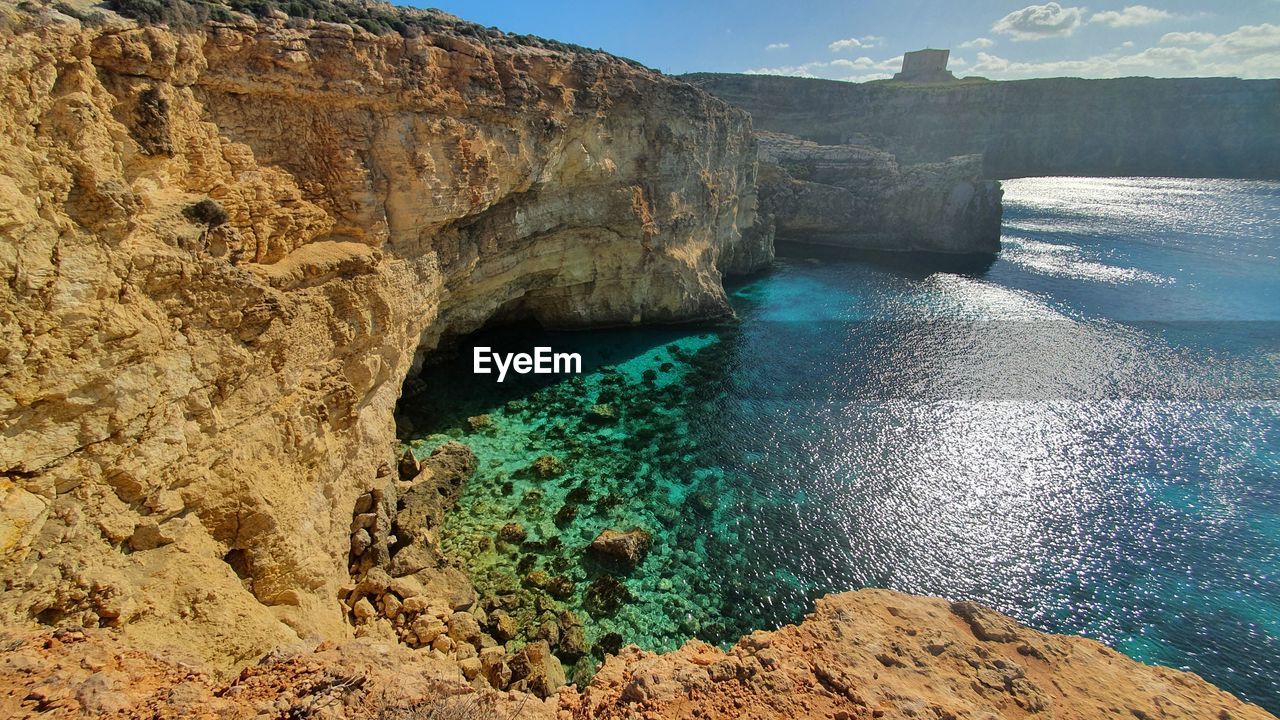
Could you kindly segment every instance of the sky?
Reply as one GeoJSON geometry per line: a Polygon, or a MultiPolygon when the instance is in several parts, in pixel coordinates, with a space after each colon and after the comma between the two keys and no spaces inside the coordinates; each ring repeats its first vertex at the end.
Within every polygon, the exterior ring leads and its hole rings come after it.
{"type": "Polygon", "coordinates": [[[980,75],[993,79],[1064,76],[1089,77],[1153,76],[1158,77],[1229,76],[1252,78],[1280,78],[1280,0],[1145,0],[1143,4],[1101,1],[1094,3],[975,0],[818,1],[814,0],[486,0],[408,0],[413,5],[435,7],[472,21],[516,33],[529,33],[610,51],[672,74],[701,71],[765,73],[858,81],[881,79],[900,69],[902,52],[926,47],[951,48],[950,68],[958,77],[980,75]]]}

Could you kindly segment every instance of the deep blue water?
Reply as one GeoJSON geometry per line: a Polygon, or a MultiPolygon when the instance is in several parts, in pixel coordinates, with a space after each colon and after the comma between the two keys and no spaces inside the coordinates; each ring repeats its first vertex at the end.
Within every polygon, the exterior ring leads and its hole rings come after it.
{"type": "Polygon", "coordinates": [[[585,354],[589,373],[560,382],[484,384],[459,363],[438,366],[423,378],[438,392],[407,410],[417,424],[414,446],[422,452],[451,435],[473,445],[482,465],[446,529],[446,543],[489,594],[515,593],[530,607],[521,620],[536,624],[543,574],[570,581],[574,594],[556,601],[584,616],[592,642],[611,632],[655,650],[674,647],[692,635],[723,642],[751,629],[796,621],[822,593],[871,586],[984,602],[1040,629],[1093,636],[1140,660],[1189,669],[1273,711],[1280,711],[1280,281],[1280,185],[1238,181],[1049,178],[1006,181],[1004,250],[996,261],[977,265],[921,257],[783,258],[773,271],[732,289],[740,323],[724,328],[491,336],[484,343],[526,349],[535,342],[585,354]],[[654,547],[636,570],[623,574],[584,562],[581,549],[602,528],[636,525],[654,533],[654,547]],[[511,548],[487,539],[505,522],[518,522],[530,532],[526,545],[511,548]],[[561,459],[565,472],[545,479],[527,469],[543,453],[561,459]],[[625,586],[617,603],[600,602],[606,573],[625,586]],[[467,430],[464,417],[488,413],[489,427],[467,430]],[[597,404],[609,405],[613,419],[588,417],[597,404]]]}

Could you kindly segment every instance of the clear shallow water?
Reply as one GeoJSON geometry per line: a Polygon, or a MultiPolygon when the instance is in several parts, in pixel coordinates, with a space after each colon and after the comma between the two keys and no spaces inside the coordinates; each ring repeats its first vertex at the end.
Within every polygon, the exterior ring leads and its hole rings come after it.
{"type": "Polygon", "coordinates": [[[1280,185],[1230,181],[1074,178],[1007,181],[1003,255],[984,267],[919,258],[784,258],[773,272],[733,289],[740,324],[720,329],[632,330],[581,334],[505,333],[467,340],[518,351],[540,344],[583,353],[589,372],[573,380],[493,384],[469,374],[469,351],[424,375],[431,394],[402,408],[418,429],[406,437],[421,454],[452,435],[475,448],[481,466],[444,530],[445,542],[489,595],[506,595],[518,618],[532,628],[547,607],[569,607],[586,620],[589,642],[620,638],[654,649],[673,648],[692,636],[725,642],[748,630],[795,621],[826,592],[869,586],[983,601],[1037,628],[1094,636],[1141,660],[1188,668],[1274,711],[1280,710],[1280,221],[1280,185]],[[636,570],[624,574],[584,559],[583,547],[602,529],[634,526],[653,532],[654,546],[636,570]],[[501,525],[519,522],[529,535],[521,546],[494,541],[501,525]],[[529,468],[544,453],[560,459],[564,472],[545,479],[529,468]],[[483,412],[493,424],[473,432],[465,419],[483,412]],[[591,407],[603,402],[616,418],[592,418],[591,407]],[[555,576],[558,600],[541,589],[555,576]]]}

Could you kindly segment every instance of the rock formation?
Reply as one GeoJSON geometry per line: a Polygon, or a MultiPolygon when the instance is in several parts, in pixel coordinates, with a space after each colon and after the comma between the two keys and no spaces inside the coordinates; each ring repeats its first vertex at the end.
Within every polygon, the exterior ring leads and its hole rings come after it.
{"type": "Polygon", "coordinates": [[[346,24],[240,16],[181,33],[113,18],[89,28],[66,14],[28,3],[2,5],[0,207],[1,308],[0,455],[5,622],[115,628],[137,648],[180,645],[222,671],[233,671],[272,647],[309,638],[347,638],[379,597],[349,608],[353,543],[367,542],[352,516],[395,478],[393,409],[415,360],[445,335],[472,331],[496,315],[530,317],[555,327],[685,321],[728,315],[721,274],[750,271],[771,260],[772,240],[756,218],[756,151],[746,115],[684,83],[611,56],[525,42],[442,16],[419,37],[377,36],[346,24]]]}
{"type": "Polygon", "coordinates": [[[760,194],[762,210],[773,216],[779,240],[837,247],[880,250],[915,250],[957,253],[993,253],[999,250],[1002,207],[999,182],[981,179],[981,159],[976,156],[956,158],[940,163],[901,167],[891,154],[865,146],[821,145],[778,133],[760,133],[760,194]]]}
{"type": "Polygon", "coordinates": [[[695,640],[664,656],[629,648],[607,661],[577,702],[578,717],[605,718],[864,718],[1054,718],[1058,720],[1268,718],[1273,716],[1220,691],[1194,674],[1140,664],[1092,640],[1044,634],[1022,627],[1005,616],[973,604],[914,597],[881,589],[824,597],[801,625],[748,635],[726,652],[695,640]]]}
{"type": "Polygon", "coordinates": [[[785,133],[824,144],[864,144],[890,152],[903,164],[943,162],[954,156],[979,155],[984,159],[982,177],[994,179],[1047,175],[1124,176],[1130,175],[1278,179],[1280,170],[1280,81],[1221,78],[1162,79],[1132,78],[1095,80],[1059,78],[998,82],[969,78],[943,85],[918,85],[896,82],[853,83],[803,78],[722,74],[696,74],[685,79],[751,113],[755,129],[785,133]]]}
{"type": "MultiPolygon", "coordinates": [[[[230,680],[220,680],[197,661],[130,648],[105,629],[0,632],[0,715],[20,718],[40,711],[40,717],[196,718],[313,717],[321,718],[472,717],[598,720],[641,717],[662,720],[681,718],[784,720],[819,718],[904,720],[911,718],[1053,718],[1057,720],[1131,720],[1135,718],[1264,720],[1275,716],[1224,693],[1193,674],[1140,664],[1092,640],[1038,633],[982,607],[875,590],[826,597],[802,624],[746,636],[726,651],[693,640],[673,653],[658,656],[629,646],[610,658],[582,692],[564,687],[544,701],[523,693],[481,692],[466,686],[466,674],[485,666],[485,656],[453,665],[430,654],[369,639],[282,647],[230,680]]],[[[558,684],[560,669],[542,643],[531,643],[515,663],[534,687],[558,684]]]]}
{"type": "MultiPolygon", "coordinates": [[[[410,370],[441,341],[503,316],[567,326],[696,321],[728,315],[722,276],[761,268],[772,259],[771,225],[757,219],[756,146],[746,114],[688,85],[612,56],[503,34],[430,12],[423,33],[375,35],[351,24],[222,12],[223,20],[176,31],[106,16],[82,25],[73,6],[0,3],[0,134],[7,146],[0,158],[0,514],[0,715],[20,717],[620,717],[644,707],[660,714],[737,713],[749,702],[764,718],[832,708],[834,717],[918,715],[926,707],[1029,712],[1052,704],[1059,717],[1130,715],[1266,717],[1189,675],[1141,666],[1087,641],[1041,636],[979,609],[868,592],[829,600],[801,627],[749,637],[728,655],[695,643],[664,659],[630,650],[611,660],[584,696],[563,687],[564,668],[546,637],[508,648],[514,629],[500,607],[480,603],[465,576],[439,550],[435,529],[476,460],[466,448],[449,444],[423,460],[396,454],[393,411],[410,370]]],[[[586,654],[580,619],[560,612],[546,628],[562,658],[586,654]]],[[[839,158],[813,183],[839,190],[856,152],[822,150],[839,158]]],[[[894,187],[914,182],[880,158],[870,161],[894,187]]],[[[534,471],[554,476],[557,460],[549,456],[534,471]]]]}
{"type": "Polygon", "coordinates": [[[641,561],[651,542],[651,533],[637,527],[626,531],[620,531],[609,528],[602,531],[588,546],[588,551],[604,561],[614,563],[631,569],[641,561]]]}

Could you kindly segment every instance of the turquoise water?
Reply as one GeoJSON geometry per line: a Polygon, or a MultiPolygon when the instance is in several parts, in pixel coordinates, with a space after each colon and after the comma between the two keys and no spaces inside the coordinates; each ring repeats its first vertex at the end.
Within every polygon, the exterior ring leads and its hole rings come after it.
{"type": "Polygon", "coordinates": [[[588,644],[605,651],[619,640],[667,650],[694,636],[721,643],[753,629],[796,621],[824,593],[872,585],[987,603],[1037,628],[1093,636],[1141,660],[1189,669],[1276,712],[1280,706],[1280,305],[1280,185],[1236,181],[1050,178],[1006,181],[1004,251],[993,263],[943,261],[921,257],[784,257],[773,271],[731,290],[740,321],[735,326],[561,334],[511,329],[464,339],[458,360],[430,367],[423,378],[432,392],[402,404],[415,429],[404,436],[421,453],[453,436],[474,447],[481,465],[443,531],[447,549],[464,559],[478,587],[507,606],[530,633],[555,610],[570,609],[586,621],[588,644]],[[469,374],[472,343],[514,351],[543,345],[584,354],[586,373],[570,379],[497,383],[469,374]],[[583,549],[605,527],[646,529],[654,535],[647,557],[634,569],[603,566],[583,549]],[[521,525],[523,542],[497,540],[507,522],[521,525]]]}

